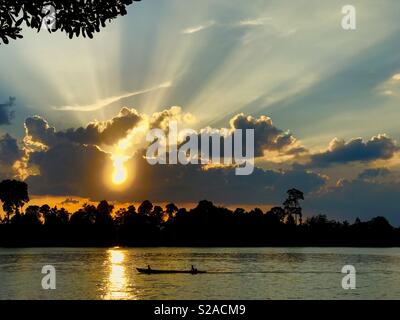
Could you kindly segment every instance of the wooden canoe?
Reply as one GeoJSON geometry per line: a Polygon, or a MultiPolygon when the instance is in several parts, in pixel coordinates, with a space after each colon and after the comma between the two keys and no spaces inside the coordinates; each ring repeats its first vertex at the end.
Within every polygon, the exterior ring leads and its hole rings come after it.
{"type": "Polygon", "coordinates": [[[201,274],[206,273],[206,271],[192,270],[162,270],[143,268],[136,268],[139,273],[150,274],[201,274]]]}

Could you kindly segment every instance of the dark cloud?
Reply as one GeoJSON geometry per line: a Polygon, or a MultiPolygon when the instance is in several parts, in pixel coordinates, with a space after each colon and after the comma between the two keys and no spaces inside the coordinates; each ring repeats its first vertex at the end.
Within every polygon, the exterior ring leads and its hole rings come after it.
{"type": "Polygon", "coordinates": [[[56,131],[54,127],[50,127],[46,120],[39,116],[34,116],[26,119],[25,124],[26,135],[31,137],[32,141],[39,142],[48,146],[56,145],[59,142],[55,133],[56,131]]]}
{"type": "Polygon", "coordinates": [[[71,142],[82,144],[103,145],[103,144],[110,145],[117,143],[118,141],[126,136],[129,130],[133,129],[142,119],[135,109],[122,108],[119,114],[111,120],[99,122],[94,122],[89,124],[85,127],[81,127],[76,129],[70,129],[63,131],[58,131],[53,127],[49,126],[48,122],[39,116],[29,117],[25,122],[25,126],[27,135],[31,136],[33,140],[44,144],[48,146],[54,146],[60,143],[71,142]]]}
{"type": "Polygon", "coordinates": [[[369,168],[371,169],[366,169],[359,174],[358,177],[360,179],[364,179],[369,180],[367,179],[372,179],[380,177],[384,177],[388,176],[391,172],[389,169],[385,168],[369,168]]]}
{"type": "Polygon", "coordinates": [[[13,166],[16,161],[21,158],[22,152],[19,147],[16,139],[12,138],[9,134],[4,134],[0,139],[0,178],[3,179],[13,177],[15,173],[13,169],[13,166]]]}
{"type": "Polygon", "coordinates": [[[75,142],[87,144],[95,144],[99,145],[104,144],[110,145],[114,144],[127,135],[128,131],[134,128],[143,119],[135,109],[130,109],[125,107],[121,109],[120,113],[117,116],[110,120],[102,122],[97,122],[89,124],[86,128],[79,128],[75,130],[69,130],[65,132],[61,132],[58,134],[62,137],[66,137],[75,142]]]}
{"type": "Polygon", "coordinates": [[[31,176],[26,180],[30,187],[31,193],[41,195],[66,195],[66,194],[78,196],[96,197],[100,194],[104,196],[103,174],[106,166],[111,161],[109,155],[93,145],[81,145],[74,143],[62,143],[48,149],[47,151],[38,151],[31,154],[29,159],[28,166],[35,168],[39,171],[39,175],[31,176]]]}
{"type": "MultiPolygon", "coordinates": [[[[234,135],[230,133],[237,129],[242,130],[242,153],[244,153],[246,149],[246,130],[254,130],[254,157],[263,157],[267,151],[276,151],[283,155],[294,156],[307,152],[307,151],[304,147],[300,146],[298,141],[290,132],[284,131],[274,126],[270,118],[266,116],[262,116],[258,118],[254,118],[243,114],[238,114],[229,121],[230,127],[226,133],[234,135]]],[[[197,136],[199,150],[201,147],[201,133],[205,134],[216,135],[220,137],[220,149],[221,157],[224,157],[224,140],[226,137],[222,132],[211,128],[204,128],[197,136]]],[[[160,117],[162,120],[162,116],[166,116],[169,114],[165,113],[160,113],[160,117]]],[[[209,143],[209,151],[211,155],[212,145],[209,143]]],[[[185,143],[187,141],[183,141],[181,145],[185,143]]]]}
{"type": "Polygon", "coordinates": [[[310,161],[305,167],[318,168],[328,167],[335,164],[344,164],[352,162],[365,162],[379,160],[386,160],[392,158],[395,152],[399,150],[397,143],[391,138],[384,135],[378,135],[365,142],[360,138],[353,139],[347,142],[343,140],[336,139],[332,140],[327,151],[317,153],[312,155],[310,161]]]}
{"type": "Polygon", "coordinates": [[[205,198],[218,202],[231,203],[281,203],[288,188],[296,187],[307,193],[318,189],[325,184],[325,179],[317,174],[303,171],[294,171],[282,172],[255,168],[254,174],[247,176],[237,176],[233,167],[215,168],[205,169],[198,165],[149,165],[141,152],[125,163],[129,173],[133,178],[132,182],[125,190],[116,192],[108,187],[112,176],[103,176],[105,166],[110,163],[109,156],[96,148],[68,144],[54,147],[47,151],[35,153],[31,158],[31,164],[39,167],[40,175],[31,177],[27,181],[35,194],[58,195],[71,194],[98,200],[105,198],[110,200],[129,201],[140,201],[144,199],[150,199],[156,201],[194,202],[205,198]]]}
{"type": "Polygon", "coordinates": [[[383,216],[389,219],[392,224],[400,226],[400,208],[397,201],[400,197],[400,182],[380,182],[358,178],[353,180],[343,180],[337,186],[330,188],[324,192],[319,194],[314,194],[308,197],[304,204],[306,210],[309,214],[314,213],[324,213],[331,217],[346,219],[353,222],[358,216],[364,221],[376,216],[383,216]]]}
{"type": "Polygon", "coordinates": [[[255,156],[259,157],[263,156],[265,151],[278,151],[286,153],[300,153],[306,150],[296,145],[297,139],[288,131],[284,131],[274,126],[271,119],[266,116],[261,116],[256,118],[242,114],[239,114],[230,120],[231,129],[240,129],[244,130],[249,129],[254,129],[255,142],[255,156]]]}
{"type": "Polygon", "coordinates": [[[77,204],[81,201],[77,200],[73,199],[74,198],[67,198],[59,204],[64,205],[73,204],[77,204]]]}
{"type": "Polygon", "coordinates": [[[226,203],[280,203],[287,189],[291,187],[298,187],[307,193],[316,190],[325,184],[325,179],[317,174],[303,171],[290,171],[284,172],[255,168],[253,174],[246,176],[237,176],[233,167],[220,167],[207,169],[197,165],[150,165],[141,157],[137,156],[134,167],[136,171],[135,184],[139,187],[133,190],[132,194],[137,200],[148,198],[159,201],[196,201],[203,199],[226,203]]]}
{"type": "Polygon", "coordinates": [[[4,103],[0,104],[0,125],[7,125],[11,124],[11,120],[13,119],[15,114],[14,110],[11,110],[12,106],[13,107],[15,99],[14,97],[9,97],[9,101],[8,101],[4,103]]]}

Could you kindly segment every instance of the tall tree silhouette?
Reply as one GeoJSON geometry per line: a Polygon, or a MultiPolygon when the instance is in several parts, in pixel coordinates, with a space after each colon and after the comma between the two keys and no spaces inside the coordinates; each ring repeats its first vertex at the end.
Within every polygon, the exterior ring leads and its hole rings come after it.
{"type": "Polygon", "coordinates": [[[113,210],[114,210],[114,206],[110,204],[105,200],[101,200],[97,207],[96,223],[102,225],[112,224],[112,217],[111,215],[113,210]]]}
{"type": "Polygon", "coordinates": [[[153,208],[153,204],[148,200],[144,200],[138,208],[138,213],[141,215],[149,216],[150,215],[153,208]]]}
{"type": "Polygon", "coordinates": [[[39,209],[40,214],[42,214],[45,224],[50,225],[55,219],[55,212],[52,210],[51,209],[49,205],[45,204],[46,205],[42,205],[39,209]]]}
{"type": "Polygon", "coordinates": [[[166,212],[168,216],[168,219],[172,220],[174,214],[178,211],[178,207],[173,203],[170,203],[166,205],[166,212]]]}
{"type": "Polygon", "coordinates": [[[28,206],[25,211],[25,213],[21,219],[23,223],[24,224],[32,227],[41,225],[40,207],[35,205],[31,206],[28,206]]]}
{"type": "Polygon", "coordinates": [[[4,44],[8,44],[10,39],[22,38],[22,28],[23,24],[30,28],[35,29],[39,32],[44,27],[50,32],[54,32],[59,30],[66,33],[70,38],[82,36],[92,38],[94,33],[100,32],[100,28],[106,26],[106,22],[116,18],[120,15],[127,15],[126,7],[136,1],[142,0],[77,0],[51,1],[47,0],[2,0],[0,3],[0,38],[4,44]],[[49,26],[51,22],[51,29],[49,26]]]}
{"type": "Polygon", "coordinates": [[[299,190],[294,188],[287,191],[288,197],[283,204],[285,212],[288,217],[288,218],[293,217],[295,218],[295,222],[297,225],[297,218],[299,218],[299,223],[302,224],[302,209],[299,204],[299,200],[304,200],[304,193],[299,190]]]}
{"type": "Polygon", "coordinates": [[[153,222],[159,227],[160,227],[163,221],[164,213],[164,212],[161,206],[156,205],[158,206],[154,206],[153,210],[151,215],[152,215],[153,222]]]}
{"type": "Polygon", "coordinates": [[[22,208],[25,203],[29,202],[28,190],[28,186],[25,182],[14,180],[3,180],[0,184],[0,199],[3,203],[3,209],[6,214],[6,222],[9,223],[11,215],[20,213],[20,208],[22,208]]]}

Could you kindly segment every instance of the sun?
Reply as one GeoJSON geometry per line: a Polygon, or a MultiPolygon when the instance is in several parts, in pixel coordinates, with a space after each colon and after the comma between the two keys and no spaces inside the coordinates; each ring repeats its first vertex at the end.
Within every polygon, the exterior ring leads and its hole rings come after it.
{"type": "Polygon", "coordinates": [[[118,185],[120,185],[127,181],[128,176],[128,172],[125,166],[125,161],[127,160],[127,156],[115,155],[112,157],[113,163],[113,167],[114,167],[112,175],[112,180],[113,184],[118,185]]]}
{"type": "Polygon", "coordinates": [[[114,145],[113,149],[110,153],[112,162],[112,173],[107,168],[107,184],[110,180],[110,172],[111,174],[111,181],[114,186],[118,186],[118,189],[121,190],[129,184],[128,182],[132,180],[135,173],[133,172],[132,167],[132,161],[129,162],[129,170],[126,162],[132,158],[127,154],[132,154],[133,150],[137,149],[146,133],[150,125],[147,122],[143,121],[140,125],[130,130],[126,137],[120,140],[114,145]]]}

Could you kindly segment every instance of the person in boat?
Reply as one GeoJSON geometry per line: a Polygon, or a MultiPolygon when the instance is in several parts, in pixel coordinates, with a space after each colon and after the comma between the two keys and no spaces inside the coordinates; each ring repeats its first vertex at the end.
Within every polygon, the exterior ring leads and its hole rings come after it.
{"type": "Polygon", "coordinates": [[[191,272],[193,273],[197,273],[197,269],[192,265],[191,268],[191,272]]]}
{"type": "Polygon", "coordinates": [[[149,271],[151,271],[151,268],[149,264],[147,267],[148,272],[149,271]]]}

